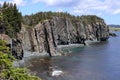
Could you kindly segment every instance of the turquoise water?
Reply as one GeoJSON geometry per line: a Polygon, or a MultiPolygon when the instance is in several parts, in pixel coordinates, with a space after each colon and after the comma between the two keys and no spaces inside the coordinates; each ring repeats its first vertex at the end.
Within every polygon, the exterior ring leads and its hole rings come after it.
{"type": "MultiPolygon", "coordinates": [[[[120,80],[120,38],[119,36],[117,37],[110,37],[108,41],[94,44],[89,46],[82,47],[78,47],[73,49],[71,49],[72,53],[70,53],[66,56],[59,57],[55,57],[49,58],[50,57],[42,58],[36,58],[31,60],[29,66],[28,64],[28,68],[33,72],[37,74],[36,75],[40,77],[44,80],[120,80]],[[63,71],[64,73],[61,75],[57,77],[52,77],[48,75],[49,67],[57,68],[58,69],[63,71]]],[[[120,32],[116,32],[117,35],[120,35],[120,32]]]]}

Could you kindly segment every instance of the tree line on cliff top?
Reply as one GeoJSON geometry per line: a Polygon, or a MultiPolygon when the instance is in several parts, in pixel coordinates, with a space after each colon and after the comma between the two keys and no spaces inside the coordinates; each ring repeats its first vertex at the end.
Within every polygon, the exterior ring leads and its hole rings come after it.
{"type": "Polygon", "coordinates": [[[70,18],[70,19],[73,23],[82,21],[83,22],[86,24],[88,24],[95,21],[96,20],[104,20],[94,15],[79,16],[75,16],[70,14],[66,12],[54,12],[50,11],[46,12],[39,12],[34,14],[22,16],[21,12],[19,12],[19,10],[17,8],[16,4],[9,3],[5,2],[0,8],[0,33],[4,33],[10,36],[11,37],[16,37],[16,35],[21,29],[21,23],[22,23],[29,26],[34,26],[40,22],[42,23],[44,20],[51,19],[54,17],[70,18]]]}
{"type": "Polygon", "coordinates": [[[99,17],[98,17],[95,15],[86,15],[78,16],[72,15],[66,12],[55,12],[50,11],[46,12],[39,12],[34,14],[28,15],[23,16],[22,22],[26,25],[30,26],[34,26],[40,22],[42,23],[44,20],[51,19],[54,17],[63,18],[65,19],[68,18],[73,22],[71,23],[80,22],[85,22],[87,24],[94,22],[96,21],[94,20],[98,20],[103,21],[103,19],[99,17]]]}

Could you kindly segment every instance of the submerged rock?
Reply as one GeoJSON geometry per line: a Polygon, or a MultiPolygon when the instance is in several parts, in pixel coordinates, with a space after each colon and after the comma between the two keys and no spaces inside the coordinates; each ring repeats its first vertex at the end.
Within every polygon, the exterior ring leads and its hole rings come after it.
{"type": "Polygon", "coordinates": [[[110,32],[109,35],[113,37],[114,37],[118,36],[114,33],[110,32]]]}

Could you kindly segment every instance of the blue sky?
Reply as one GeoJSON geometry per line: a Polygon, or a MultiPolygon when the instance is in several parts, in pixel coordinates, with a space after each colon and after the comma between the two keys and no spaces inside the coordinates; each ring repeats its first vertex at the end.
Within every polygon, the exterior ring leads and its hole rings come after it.
{"type": "Polygon", "coordinates": [[[21,11],[23,15],[24,15],[28,14],[27,15],[41,11],[50,11],[59,12],[57,11],[62,12],[60,11],[65,12],[69,12],[70,14],[77,15],[96,15],[103,18],[107,24],[119,24],[120,26],[120,0],[0,0],[0,2],[2,5],[4,1],[9,2],[16,3],[18,7],[19,11],[21,11]]]}

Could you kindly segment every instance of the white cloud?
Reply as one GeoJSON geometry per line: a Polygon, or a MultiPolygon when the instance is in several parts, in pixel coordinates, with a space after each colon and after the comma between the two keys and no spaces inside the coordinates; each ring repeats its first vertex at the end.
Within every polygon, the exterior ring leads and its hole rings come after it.
{"type": "Polygon", "coordinates": [[[10,2],[15,3],[16,3],[16,5],[20,6],[24,6],[25,4],[25,0],[13,0],[10,2]]]}
{"type": "Polygon", "coordinates": [[[101,13],[105,13],[109,14],[107,13],[112,14],[120,14],[120,9],[119,11],[120,7],[120,1],[118,0],[113,0],[115,1],[111,0],[32,0],[32,2],[36,3],[41,2],[39,3],[44,3],[48,6],[52,6],[57,7],[55,6],[60,7],[66,7],[66,6],[71,8],[71,12],[82,14],[96,14],[99,13],[97,14],[101,13]]]}
{"type": "Polygon", "coordinates": [[[63,12],[63,10],[61,8],[56,11],[57,12],[63,12]]]}
{"type": "Polygon", "coordinates": [[[16,5],[20,6],[24,6],[26,2],[25,0],[12,0],[9,2],[16,3],[16,5]]]}
{"type": "Polygon", "coordinates": [[[79,12],[81,14],[82,11],[82,14],[92,14],[90,13],[96,14],[100,13],[115,14],[120,14],[120,4],[119,0],[114,1],[112,0],[107,0],[103,1],[99,0],[82,0],[84,1],[79,1],[79,5],[75,6],[74,8],[74,12],[77,12],[75,13],[79,12]]]}
{"type": "Polygon", "coordinates": [[[118,9],[114,11],[113,14],[120,14],[120,9],[118,9]]]}
{"type": "Polygon", "coordinates": [[[71,4],[71,6],[78,3],[75,3],[80,0],[32,0],[33,4],[34,3],[42,2],[48,5],[49,6],[70,6],[71,4]]]}
{"type": "MultiPolygon", "coordinates": [[[[27,0],[11,0],[7,1],[7,0],[6,1],[7,2],[14,3],[18,6],[24,6],[25,5],[27,0]]],[[[1,1],[0,0],[0,4],[3,4],[5,1],[1,1]]]]}
{"type": "Polygon", "coordinates": [[[1,1],[0,1],[0,6],[5,2],[1,1]]]}

